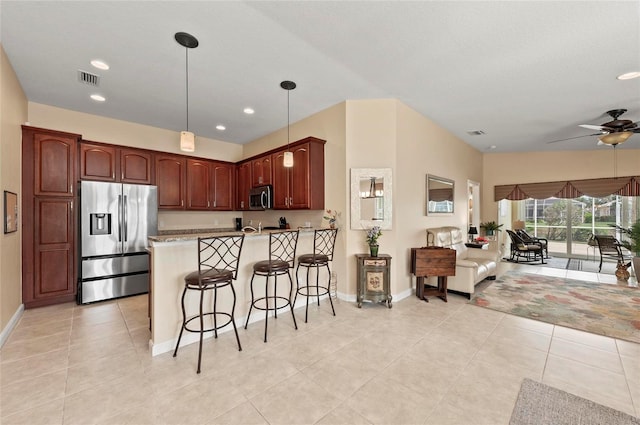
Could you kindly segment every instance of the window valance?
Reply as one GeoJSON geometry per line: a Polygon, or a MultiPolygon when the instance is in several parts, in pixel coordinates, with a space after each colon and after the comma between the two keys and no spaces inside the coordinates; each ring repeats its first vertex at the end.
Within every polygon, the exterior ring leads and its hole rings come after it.
{"type": "Polygon", "coordinates": [[[494,200],[497,201],[504,199],[513,200],[522,200],[530,198],[539,199],[544,199],[552,197],[561,198],[576,198],[581,196],[600,197],[611,195],[634,196],[640,196],[640,176],[627,176],[629,177],[606,178],[549,182],[502,185],[495,186],[494,191],[494,200]]]}

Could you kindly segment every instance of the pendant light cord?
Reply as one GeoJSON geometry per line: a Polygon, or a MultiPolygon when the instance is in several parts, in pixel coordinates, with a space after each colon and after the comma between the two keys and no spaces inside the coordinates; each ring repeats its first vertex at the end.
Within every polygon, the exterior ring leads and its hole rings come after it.
{"type": "Polygon", "coordinates": [[[186,127],[187,133],[189,130],[189,75],[188,56],[188,52],[189,48],[185,48],[186,58],[186,127]]]}
{"type": "Polygon", "coordinates": [[[614,172],[614,179],[617,178],[617,152],[616,147],[617,149],[617,144],[615,144],[613,145],[614,151],[614,172]]]}
{"type": "Polygon", "coordinates": [[[289,151],[290,137],[290,90],[287,90],[287,151],[289,151]]]}

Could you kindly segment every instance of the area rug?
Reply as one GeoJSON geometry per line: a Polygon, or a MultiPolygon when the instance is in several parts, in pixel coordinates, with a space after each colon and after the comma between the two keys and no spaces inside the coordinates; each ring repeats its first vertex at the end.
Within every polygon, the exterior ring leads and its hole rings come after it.
{"type": "Polygon", "coordinates": [[[640,289],[616,285],[585,282],[578,280],[509,271],[479,293],[469,302],[475,305],[515,315],[611,337],[640,343],[640,289]]]}
{"type": "Polygon", "coordinates": [[[640,420],[627,414],[566,392],[525,378],[522,384],[509,424],[516,425],[640,425],[640,420]]]}
{"type": "Polygon", "coordinates": [[[540,267],[546,267],[570,270],[607,274],[614,274],[616,270],[616,263],[609,261],[604,261],[601,269],[599,272],[599,259],[595,260],[590,260],[573,258],[559,257],[553,257],[545,259],[545,264],[541,264],[539,260],[535,262],[527,263],[520,263],[540,267]]]}

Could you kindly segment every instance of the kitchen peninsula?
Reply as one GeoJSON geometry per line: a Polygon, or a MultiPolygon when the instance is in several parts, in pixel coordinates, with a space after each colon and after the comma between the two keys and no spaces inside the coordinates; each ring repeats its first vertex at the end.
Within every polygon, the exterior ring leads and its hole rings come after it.
{"type": "MultiPolygon", "coordinates": [[[[174,349],[182,322],[181,298],[184,287],[184,277],[189,273],[198,269],[198,237],[218,236],[241,233],[232,231],[215,231],[199,230],[207,233],[196,233],[189,231],[179,234],[155,236],[149,237],[151,280],[149,299],[151,326],[150,352],[154,356],[174,349]]],[[[267,259],[269,254],[269,234],[272,230],[264,230],[260,232],[246,232],[237,277],[234,286],[236,293],[236,303],[235,314],[236,324],[240,331],[243,326],[251,301],[249,285],[255,262],[267,259]]],[[[313,252],[313,229],[302,228],[299,234],[296,255],[313,252]]],[[[220,291],[218,298],[218,310],[223,311],[231,311],[232,296],[225,291],[220,291]]],[[[198,297],[188,293],[185,301],[187,308],[187,316],[198,311],[198,297]]],[[[197,341],[198,335],[186,333],[182,338],[181,345],[186,345],[197,341]]],[[[284,291],[288,290],[288,284],[278,286],[284,291]]],[[[292,269],[292,277],[295,285],[295,269],[292,269]]],[[[264,320],[263,316],[256,316],[256,320],[264,320]]],[[[229,327],[222,332],[234,329],[229,327]]],[[[240,337],[242,342],[242,331],[240,337]]]]}

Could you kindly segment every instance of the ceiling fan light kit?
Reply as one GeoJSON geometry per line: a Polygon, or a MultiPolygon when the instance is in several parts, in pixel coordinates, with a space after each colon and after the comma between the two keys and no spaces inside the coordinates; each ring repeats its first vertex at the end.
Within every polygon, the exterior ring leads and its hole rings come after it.
{"type": "Polygon", "coordinates": [[[622,108],[610,110],[606,112],[612,119],[611,121],[604,123],[600,125],[584,124],[579,125],[579,127],[599,131],[596,133],[551,141],[546,143],[553,143],[580,138],[585,137],[598,136],[598,145],[604,144],[614,146],[623,143],[631,137],[635,133],[640,133],[640,122],[635,122],[625,119],[617,119],[622,115],[627,112],[627,109],[622,108]]]}
{"type": "Polygon", "coordinates": [[[599,140],[603,143],[609,145],[617,145],[625,142],[627,139],[633,135],[633,132],[627,131],[623,131],[625,132],[620,132],[607,134],[600,137],[599,136],[599,140]]]}

